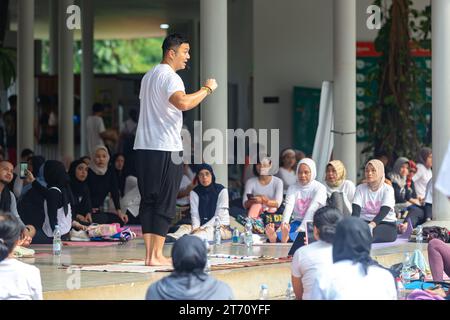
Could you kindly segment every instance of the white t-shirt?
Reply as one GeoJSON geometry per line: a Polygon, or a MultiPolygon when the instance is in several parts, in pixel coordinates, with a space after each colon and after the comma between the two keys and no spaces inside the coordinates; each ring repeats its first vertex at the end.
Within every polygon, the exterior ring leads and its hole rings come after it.
{"type": "Polygon", "coordinates": [[[0,300],[43,300],[41,278],[39,269],[34,266],[21,262],[15,259],[8,258],[0,262],[0,300]]]}
{"type": "MultiPolygon", "coordinates": [[[[126,178],[124,191],[124,195],[120,201],[121,207],[126,213],[127,209],[134,217],[138,217],[139,213],[139,209],[141,198],[139,190],[137,181],[137,177],[131,175],[126,178]]],[[[114,207],[113,203],[109,205],[112,209],[114,207]]],[[[111,200],[112,203],[112,199],[111,200]]]]}
{"type": "Polygon", "coordinates": [[[141,82],[140,97],[140,112],[134,147],[134,149],[169,151],[183,151],[181,135],[181,131],[183,123],[183,117],[182,112],[169,102],[169,98],[177,91],[185,92],[185,88],[181,78],[168,64],[159,64],[145,74],[141,82]]]}
{"type": "Polygon", "coordinates": [[[230,225],[230,221],[228,207],[229,209],[229,203],[228,190],[225,188],[221,190],[218,196],[215,214],[210,220],[202,225],[199,212],[199,197],[195,191],[190,191],[190,204],[191,220],[192,228],[195,229],[199,227],[213,226],[215,221],[215,217],[218,217],[221,225],[228,226],[230,225]]]}
{"type": "Polygon", "coordinates": [[[291,272],[294,277],[301,278],[303,289],[303,294],[302,299],[307,300],[311,299],[311,292],[318,273],[322,269],[333,264],[332,251],[332,244],[326,242],[321,240],[319,240],[309,245],[299,248],[294,255],[291,266],[291,272]]]}
{"type": "Polygon", "coordinates": [[[283,187],[284,193],[286,193],[289,187],[297,182],[297,177],[295,173],[295,170],[291,171],[289,171],[286,169],[282,167],[280,167],[278,173],[275,175],[278,177],[283,181],[283,187]]]}
{"type": "Polygon", "coordinates": [[[365,183],[357,186],[354,198],[353,203],[361,207],[361,217],[366,221],[372,221],[380,211],[382,206],[386,206],[391,209],[384,219],[381,221],[388,222],[396,222],[396,216],[394,211],[395,201],[395,196],[393,188],[389,185],[385,183],[375,192],[371,191],[367,184],[365,183]]]}
{"type": "Polygon", "coordinates": [[[325,184],[326,190],[327,188],[327,197],[330,197],[332,193],[337,192],[342,192],[344,196],[344,203],[345,207],[347,210],[347,212],[351,213],[352,211],[352,204],[355,193],[356,188],[353,182],[349,180],[345,180],[340,186],[336,188],[332,188],[325,184]]]}
{"type": "Polygon", "coordinates": [[[446,196],[450,197],[450,148],[450,141],[445,155],[443,160],[441,164],[441,167],[439,171],[437,180],[435,185],[436,189],[446,196]]]}
{"type": "Polygon", "coordinates": [[[423,164],[419,163],[418,165],[417,163],[417,170],[416,174],[412,178],[414,182],[416,193],[418,197],[425,198],[426,187],[428,182],[432,177],[432,169],[427,169],[423,164]]]}
{"type": "Polygon", "coordinates": [[[312,289],[311,299],[316,300],[397,300],[396,286],[392,274],[386,270],[376,266],[369,266],[367,275],[364,275],[362,267],[360,263],[354,264],[349,260],[344,260],[336,263],[323,270],[320,270],[312,289]]]}
{"type": "MultiPolygon", "coordinates": [[[[191,183],[191,181],[187,175],[183,175],[180,185],[179,191],[182,191],[186,189],[191,183]]],[[[184,206],[189,205],[190,201],[189,199],[189,195],[185,196],[187,197],[180,198],[176,200],[176,204],[180,206],[184,206]]]]}
{"type": "Polygon", "coordinates": [[[279,206],[281,206],[283,199],[283,183],[281,179],[277,177],[273,176],[271,180],[267,185],[262,185],[259,181],[258,177],[253,177],[247,180],[243,196],[243,206],[248,199],[247,194],[252,194],[255,196],[259,195],[263,195],[269,198],[269,199],[276,200],[279,206]]]}
{"type": "MultiPolygon", "coordinates": [[[[428,183],[427,184],[426,190],[425,199],[424,198],[425,203],[432,204],[433,202],[433,179],[430,179],[428,183]]],[[[449,192],[448,196],[450,196],[450,189],[449,192]]]]}
{"type": "Polygon", "coordinates": [[[293,219],[297,221],[303,221],[299,228],[304,231],[305,229],[305,221],[312,221],[315,213],[318,209],[326,205],[327,197],[326,189],[324,185],[316,180],[312,180],[308,185],[303,187],[298,184],[292,185],[288,190],[285,201],[285,209],[283,213],[283,222],[289,222],[293,212],[294,216],[293,219]]]}
{"type": "Polygon", "coordinates": [[[92,155],[95,151],[96,146],[105,146],[104,142],[99,133],[105,132],[105,128],[103,120],[100,116],[91,115],[87,118],[86,122],[87,144],[89,155],[92,155]]]}

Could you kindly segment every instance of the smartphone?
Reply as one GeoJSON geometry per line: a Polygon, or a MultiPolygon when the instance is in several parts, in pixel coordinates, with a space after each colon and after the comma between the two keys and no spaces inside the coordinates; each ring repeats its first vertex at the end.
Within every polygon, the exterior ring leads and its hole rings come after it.
{"type": "Polygon", "coordinates": [[[23,179],[26,177],[26,172],[28,169],[28,163],[26,162],[21,162],[20,165],[20,178],[23,179]]]}
{"type": "Polygon", "coordinates": [[[316,241],[314,237],[314,231],[313,222],[311,221],[307,221],[306,224],[306,232],[307,244],[310,244],[316,241]]]}

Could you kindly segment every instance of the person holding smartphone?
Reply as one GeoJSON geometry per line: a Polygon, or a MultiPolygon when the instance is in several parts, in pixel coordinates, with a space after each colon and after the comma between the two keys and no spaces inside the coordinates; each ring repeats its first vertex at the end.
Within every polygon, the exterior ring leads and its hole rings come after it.
{"type": "MultiPolygon", "coordinates": [[[[306,300],[310,299],[311,290],[319,270],[327,266],[331,266],[333,262],[332,255],[332,245],[334,238],[337,223],[342,219],[342,215],[338,209],[330,207],[322,207],[314,213],[313,224],[313,233],[315,242],[302,247],[297,250],[294,255],[291,266],[292,284],[297,300],[306,300]]],[[[308,239],[308,231],[305,238],[308,239]]]]}

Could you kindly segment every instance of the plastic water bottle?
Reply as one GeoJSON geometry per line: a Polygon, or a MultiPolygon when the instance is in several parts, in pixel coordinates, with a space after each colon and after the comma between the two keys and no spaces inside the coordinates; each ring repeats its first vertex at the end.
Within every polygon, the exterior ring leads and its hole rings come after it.
{"type": "Polygon", "coordinates": [[[209,243],[207,239],[203,239],[203,242],[205,246],[207,255],[207,260],[204,271],[205,271],[205,273],[209,274],[211,270],[211,263],[210,258],[208,254],[209,248],[209,243]]]}
{"type": "Polygon", "coordinates": [[[405,287],[405,285],[409,283],[411,279],[411,268],[410,259],[411,261],[410,253],[408,252],[406,252],[404,256],[404,260],[403,265],[400,276],[403,286],[405,287]]]}
{"type": "Polygon", "coordinates": [[[220,245],[221,243],[221,226],[220,221],[218,217],[216,217],[214,223],[214,244],[216,245],[220,245]]]}
{"type": "Polygon", "coordinates": [[[253,235],[252,231],[253,227],[252,223],[250,219],[247,219],[247,221],[245,225],[245,233],[244,240],[247,247],[252,247],[253,245],[253,235]]]}
{"type": "Polygon", "coordinates": [[[260,288],[259,299],[260,300],[268,300],[268,288],[266,284],[262,284],[260,288]]]}
{"type": "Polygon", "coordinates": [[[420,226],[417,226],[416,243],[423,243],[423,229],[422,225],[418,225],[420,226]]]}
{"type": "Polygon", "coordinates": [[[405,300],[406,298],[406,291],[404,286],[400,278],[396,278],[396,282],[397,294],[397,300],[405,300]]]}
{"type": "Polygon", "coordinates": [[[61,237],[61,233],[60,229],[58,225],[56,225],[54,230],[53,237],[53,255],[58,256],[62,255],[61,254],[62,244],[61,237]]]}
{"type": "Polygon", "coordinates": [[[286,300],[296,300],[296,298],[291,282],[289,282],[288,285],[286,292],[285,299],[286,300]]]}
{"type": "Polygon", "coordinates": [[[240,237],[239,230],[236,228],[234,228],[232,236],[232,243],[239,243],[240,239],[240,237]]]}
{"type": "Polygon", "coordinates": [[[103,208],[103,212],[108,212],[109,206],[109,195],[107,195],[104,200],[103,206],[102,210],[103,208]]]}

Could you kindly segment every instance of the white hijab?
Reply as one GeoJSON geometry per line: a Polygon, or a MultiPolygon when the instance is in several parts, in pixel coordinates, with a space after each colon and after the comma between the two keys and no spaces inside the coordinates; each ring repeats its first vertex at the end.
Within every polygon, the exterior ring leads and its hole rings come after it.
{"type": "Polygon", "coordinates": [[[308,158],[304,158],[298,163],[296,171],[297,183],[298,186],[303,189],[308,188],[310,187],[312,182],[315,181],[317,175],[316,166],[315,162],[312,159],[308,158]],[[311,178],[309,182],[305,185],[302,185],[299,180],[298,175],[300,167],[303,164],[307,165],[310,169],[311,173],[311,178]]]}
{"type": "Polygon", "coordinates": [[[108,150],[105,146],[102,146],[100,145],[96,147],[94,153],[91,155],[92,159],[89,165],[89,168],[97,174],[102,176],[105,175],[108,169],[110,157],[108,150]],[[107,156],[107,160],[106,167],[102,168],[96,165],[95,162],[95,155],[98,150],[103,150],[106,152],[107,156]]]}

